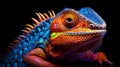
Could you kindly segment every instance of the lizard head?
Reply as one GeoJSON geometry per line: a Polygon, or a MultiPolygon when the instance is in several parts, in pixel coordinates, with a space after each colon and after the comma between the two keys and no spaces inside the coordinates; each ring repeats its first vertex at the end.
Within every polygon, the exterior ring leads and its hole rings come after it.
{"type": "Polygon", "coordinates": [[[51,50],[50,54],[53,56],[58,56],[62,54],[63,55],[68,54],[74,52],[82,52],[88,50],[94,49],[97,45],[98,47],[101,41],[102,41],[103,37],[106,32],[106,25],[102,18],[93,10],[91,8],[85,7],[86,8],[82,8],[78,11],[75,11],[77,10],[67,8],[65,9],[61,12],[57,14],[55,18],[54,18],[50,28],[51,35],[50,40],[51,46],[51,50]]]}

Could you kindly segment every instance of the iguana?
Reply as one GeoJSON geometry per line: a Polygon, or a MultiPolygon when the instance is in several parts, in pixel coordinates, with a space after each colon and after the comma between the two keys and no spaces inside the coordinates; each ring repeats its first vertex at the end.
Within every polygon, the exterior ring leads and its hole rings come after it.
{"type": "Polygon", "coordinates": [[[9,46],[6,55],[5,53],[1,59],[0,66],[1,67],[26,67],[30,66],[37,67],[59,67],[62,62],[66,62],[68,63],[73,62],[79,59],[85,61],[93,62],[97,62],[101,64],[102,66],[102,63],[107,62],[111,67],[113,63],[109,60],[107,58],[105,54],[101,52],[94,53],[95,50],[98,49],[99,46],[101,46],[103,38],[106,32],[106,24],[104,20],[92,9],[88,7],[84,7],[79,10],[78,11],[70,8],[66,8],[60,12],[56,15],[55,15],[54,11],[48,11],[49,15],[46,13],[36,13],[37,17],[38,15],[38,20],[34,18],[31,19],[35,22],[32,24],[26,24],[26,26],[22,34],[18,36],[16,40],[9,46]]]}

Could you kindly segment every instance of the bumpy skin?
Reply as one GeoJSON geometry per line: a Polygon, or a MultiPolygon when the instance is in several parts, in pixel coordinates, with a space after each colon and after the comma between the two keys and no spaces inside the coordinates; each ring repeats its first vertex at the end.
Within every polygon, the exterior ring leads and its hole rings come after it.
{"type": "MultiPolygon", "coordinates": [[[[73,9],[69,9],[67,8],[62,11],[55,16],[48,20],[41,23],[42,24],[49,21],[51,23],[50,27],[50,33],[49,40],[47,40],[48,38],[48,37],[43,41],[39,40],[39,42],[36,38],[35,42],[36,40],[35,45],[38,41],[38,44],[42,44],[38,46],[40,47],[35,48],[31,48],[33,49],[27,53],[27,52],[23,55],[22,56],[24,63],[32,66],[43,67],[59,67],[63,66],[61,64],[65,65],[64,64],[63,60],[64,61],[67,63],[69,63],[77,61],[79,59],[84,61],[97,62],[101,64],[105,62],[112,66],[112,62],[108,60],[105,54],[101,52],[93,53],[94,50],[98,48],[97,47],[101,45],[102,40],[106,32],[106,24],[100,16],[96,13],[90,8],[86,7],[84,8],[83,8],[78,11],[77,11],[73,9]],[[49,20],[53,20],[51,22],[49,20]],[[47,44],[46,42],[47,41],[47,44]]],[[[35,22],[35,23],[40,25],[38,22],[41,21],[41,16],[44,20],[44,17],[40,14],[39,16],[37,13],[39,20],[39,21],[33,18],[33,19],[35,22]]],[[[47,17],[46,14],[45,16],[47,17]]],[[[45,31],[44,34],[46,33],[45,31]]],[[[25,30],[24,32],[26,32],[25,30]]],[[[46,36],[48,36],[47,34],[46,36]]]]}

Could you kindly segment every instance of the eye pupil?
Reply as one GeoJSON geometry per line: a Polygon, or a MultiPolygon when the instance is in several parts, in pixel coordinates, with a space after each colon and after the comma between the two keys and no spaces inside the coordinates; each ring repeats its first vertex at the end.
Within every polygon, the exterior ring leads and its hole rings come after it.
{"type": "Polygon", "coordinates": [[[74,20],[71,18],[66,18],[66,22],[69,23],[70,23],[74,20]]]}
{"type": "Polygon", "coordinates": [[[90,24],[90,28],[94,28],[95,27],[94,24],[90,24]]]}
{"type": "Polygon", "coordinates": [[[67,28],[71,28],[75,26],[76,24],[76,22],[74,18],[68,17],[65,19],[65,25],[67,28]]]}

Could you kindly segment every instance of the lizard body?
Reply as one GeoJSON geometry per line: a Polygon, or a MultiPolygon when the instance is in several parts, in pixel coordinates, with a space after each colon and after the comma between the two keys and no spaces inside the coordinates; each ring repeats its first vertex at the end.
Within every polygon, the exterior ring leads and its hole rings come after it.
{"type": "MultiPolygon", "coordinates": [[[[73,9],[67,8],[66,8],[55,16],[54,12],[49,12],[50,16],[50,19],[49,17],[45,12],[44,15],[40,13],[36,13],[38,17],[39,21],[34,18],[32,18],[35,23],[34,25],[26,25],[29,27],[25,28],[27,30],[22,30],[24,35],[27,35],[25,36],[21,35],[17,38],[21,40],[16,46],[14,45],[16,44],[11,44],[15,46],[11,46],[9,47],[13,49],[9,52],[1,63],[2,67],[21,67],[31,65],[31,66],[44,67],[52,67],[61,66],[59,63],[63,61],[69,62],[73,62],[77,60],[78,59],[80,59],[84,61],[97,62],[101,64],[104,62],[106,62],[111,65],[112,65],[112,62],[108,60],[105,54],[101,52],[95,53],[95,54],[91,51],[97,49],[97,47],[101,45],[102,41],[103,38],[106,32],[106,24],[102,18],[93,10],[91,8],[85,7],[86,8],[81,8],[81,9],[77,11],[73,9]],[[23,38],[23,39],[20,38],[24,37],[23,38]]],[[[15,41],[15,43],[17,42],[19,41],[15,41]]]]}

